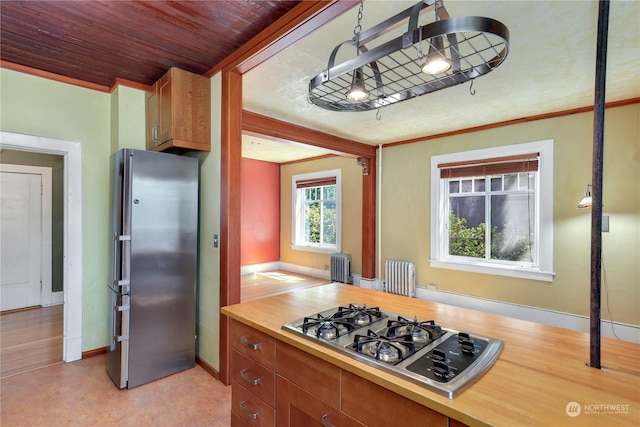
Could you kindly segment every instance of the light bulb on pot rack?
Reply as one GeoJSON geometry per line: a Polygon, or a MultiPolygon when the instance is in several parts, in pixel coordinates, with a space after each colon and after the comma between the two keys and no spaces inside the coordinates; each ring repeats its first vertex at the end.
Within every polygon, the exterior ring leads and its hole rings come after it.
{"type": "MultiPolygon", "coordinates": [[[[349,100],[354,101],[362,101],[367,99],[369,95],[364,82],[363,69],[361,67],[354,70],[352,81],[350,88],[346,95],[349,100]]],[[[363,14],[364,0],[361,0],[358,13],[358,18],[357,23],[354,29],[354,36],[356,51],[356,56],[358,56],[360,52],[360,42],[361,22],[363,14]]]]}
{"type": "MultiPolygon", "coordinates": [[[[422,73],[433,75],[444,73],[448,71],[451,67],[451,63],[444,54],[444,47],[443,36],[436,36],[431,39],[428,54],[421,66],[422,73]]],[[[435,21],[438,21],[439,17],[439,3],[436,1],[434,9],[435,9],[435,21]]],[[[422,55],[422,42],[420,42],[419,49],[420,55],[422,55]]]]}

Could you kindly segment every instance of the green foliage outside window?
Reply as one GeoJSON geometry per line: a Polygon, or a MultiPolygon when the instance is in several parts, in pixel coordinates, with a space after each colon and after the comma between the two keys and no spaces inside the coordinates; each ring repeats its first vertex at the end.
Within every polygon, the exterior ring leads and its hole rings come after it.
{"type": "Polygon", "coordinates": [[[335,202],[323,202],[325,208],[321,210],[321,203],[310,203],[306,211],[306,234],[309,243],[316,243],[326,245],[336,245],[336,233],[337,219],[335,202]],[[321,234],[321,225],[323,228],[323,233],[321,234]],[[321,235],[323,240],[321,242],[321,235]]]}
{"type": "MultiPolygon", "coordinates": [[[[468,227],[466,219],[457,217],[453,212],[450,212],[449,251],[450,255],[461,256],[476,258],[485,258],[486,247],[485,238],[486,226],[483,222],[476,227],[468,227]]],[[[531,261],[531,241],[526,235],[509,231],[509,227],[505,227],[501,232],[496,226],[491,226],[491,258],[494,259],[514,261],[531,261]]]]}

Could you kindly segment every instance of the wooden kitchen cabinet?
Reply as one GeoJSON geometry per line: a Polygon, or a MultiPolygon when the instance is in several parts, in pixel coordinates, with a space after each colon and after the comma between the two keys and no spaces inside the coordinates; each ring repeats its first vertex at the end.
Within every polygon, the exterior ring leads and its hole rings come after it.
{"type": "Polygon", "coordinates": [[[231,358],[230,369],[232,389],[232,406],[231,423],[232,427],[265,426],[273,427],[275,423],[275,404],[276,400],[275,377],[275,355],[276,344],[275,339],[239,322],[231,321],[231,358]]]}
{"type": "Polygon", "coordinates": [[[210,151],[211,139],[210,90],[210,82],[209,78],[192,73],[176,68],[172,68],[154,84],[151,91],[146,93],[146,150],[176,152],[193,150],[204,151],[210,151]]]}
{"type": "Polygon", "coordinates": [[[355,418],[367,425],[379,427],[390,427],[398,425],[398,420],[402,420],[402,427],[448,427],[448,417],[393,392],[347,371],[342,371],[342,411],[355,418]]]}
{"type": "Polygon", "coordinates": [[[276,424],[277,427],[327,427],[331,426],[342,427],[365,427],[365,425],[357,421],[343,412],[322,400],[279,375],[277,375],[276,384],[277,389],[276,424]]]}
{"type": "Polygon", "coordinates": [[[336,408],[340,408],[340,392],[341,372],[340,368],[285,343],[278,341],[276,355],[276,373],[281,376],[336,408]]]}

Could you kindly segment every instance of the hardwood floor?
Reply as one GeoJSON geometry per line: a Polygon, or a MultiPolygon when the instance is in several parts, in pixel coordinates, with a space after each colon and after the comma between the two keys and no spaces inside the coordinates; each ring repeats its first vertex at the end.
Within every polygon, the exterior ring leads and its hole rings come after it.
{"type": "MultiPolygon", "coordinates": [[[[49,307],[39,307],[2,313],[0,317],[0,378],[4,378],[53,364],[62,362],[63,342],[63,304],[49,307]]],[[[291,291],[330,283],[331,281],[280,270],[275,271],[259,272],[242,276],[241,287],[241,300],[244,302],[291,291]]]]}
{"type": "Polygon", "coordinates": [[[38,307],[21,310],[11,311],[2,313],[0,317],[0,379],[53,364],[62,362],[63,346],[63,304],[49,307],[38,307]]]}
{"type": "Polygon", "coordinates": [[[329,280],[313,277],[303,275],[282,270],[265,272],[258,272],[241,276],[241,301],[244,302],[305,288],[331,283],[329,280]]]}

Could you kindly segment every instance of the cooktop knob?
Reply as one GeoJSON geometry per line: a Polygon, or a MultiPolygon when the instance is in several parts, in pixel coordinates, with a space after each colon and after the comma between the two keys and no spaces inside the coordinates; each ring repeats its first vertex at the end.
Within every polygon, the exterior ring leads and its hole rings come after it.
{"type": "Polygon", "coordinates": [[[442,378],[446,378],[446,377],[449,372],[449,367],[446,362],[437,360],[433,360],[433,371],[436,376],[442,378]]]}
{"type": "Polygon", "coordinates": [[[461,347],[462,353],[466,355],[473,355],[475,352],[475,347],[473,341],[470,337],[468,333],[462,332],[461,331],[458,335],[458,340],[461,347]]]}
{"type": "Polygon", "coordinates": [[[444,351],[440,349],[437,348],[432,351],[432,358],[435,362],[436,361],[446,362],[446,355],[444,351]]]}

